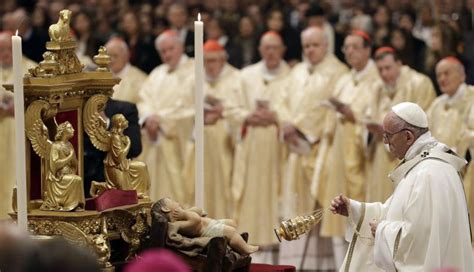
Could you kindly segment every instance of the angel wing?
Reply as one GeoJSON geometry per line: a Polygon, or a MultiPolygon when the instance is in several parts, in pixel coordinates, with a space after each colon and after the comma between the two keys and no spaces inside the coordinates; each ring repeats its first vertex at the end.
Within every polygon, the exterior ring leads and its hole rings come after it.
{"type": "Polygon", "coordinates": [[[104,95],[95,95],[90,97],[86,103],[83,111],[84,129],[89,136],[92,143],[96,148],[100,150],[105,152],[109,151],[110,147],[110,141],[111,135],[107,128],[106,121],[102,118],[100,112],[104,111],[108,98],[108,97],[104,95]]]}
{"type": "Polygon", "coordinates": [[[74,244],[78,244],[85,247],[89,246],[89,239],[85,233],[80,229],[76,226],[70,223],[60,221],[62,222],[58,222],[58,229],[61,233],[61,236],[67,240],[74,244]]]}
{"type": "Polygon", "coordinates": [[[36,100],[30,104],[26,111],[25,122],[25,126],[26,134],[32,145],[33,149],[41,158],[45,158],[48,156],[52,143],[49,139],[48,129],[42,120],[45,115],[52,115],[47,112],[51,110],[51,106],[48,102],[40,100],[36,100]]]}

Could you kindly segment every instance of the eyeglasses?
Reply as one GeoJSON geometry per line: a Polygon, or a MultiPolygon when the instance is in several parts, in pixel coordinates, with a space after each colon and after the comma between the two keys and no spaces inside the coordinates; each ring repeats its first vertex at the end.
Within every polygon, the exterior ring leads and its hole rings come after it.
{"type": "Polygon", "coordinates": [[[405,128],[402,129],[396,132],[392,133],[390,133],[384,132],[382,136],[383,136],[383,138],[384,142],[389,143],[392,137],[397,134],[401,132],[406,130],[409,131],[410,131],[409,129],[405,128]]]}

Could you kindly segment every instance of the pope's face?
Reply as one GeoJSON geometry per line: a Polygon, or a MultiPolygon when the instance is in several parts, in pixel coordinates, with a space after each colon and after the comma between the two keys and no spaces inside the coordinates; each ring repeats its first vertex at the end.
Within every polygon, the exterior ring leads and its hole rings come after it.
{"type": "Polygon", "coordinates": [[[398,127],[395,120],[396,116],[393,112],[389,112],[385,117],[383,123],[383,143],[389,145],[390,153],[399,159],[403,159],[410,146],[413,144],[414,138],[413,133],[409,129],[403,128],[398,127]]]}

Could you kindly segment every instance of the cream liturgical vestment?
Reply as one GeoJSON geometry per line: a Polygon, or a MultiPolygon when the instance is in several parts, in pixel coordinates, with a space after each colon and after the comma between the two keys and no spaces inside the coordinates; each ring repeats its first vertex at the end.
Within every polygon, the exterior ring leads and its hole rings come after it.
{"type": "MultiPolygon", "coordinates": [[[[15,154],[16,150],[15,145],[15,129],[14,118],[1,111],[0,116],[0,171],[1,175],[0,190],[0,219],[9,218],[8,214],[12,209],[12,192],[15,185],[15,154]]],[[[0,105],[3,106],[3,103],[13,98],[13,93],[7,91],[3,88],[2,84],[13,84],[13,74],[12,67],[4,68],[0,66],[0,105]]],[[[24,73],[27,73],[29,68],[35,68],[36,63],[26,58],[23,58],[22,65],[23,65],[24,73]]]]}
{"type": "Polygon", "coordinates": [[[114,92],[112,98],[118,100],[124,101],[132,103],[137,104],[139,100],[139,92],[147,76],[147,74],[142,71],[138,68],[129,64],[127,64],[116,76],[121,79],[120,83],[114,86],[114,92]]]}
{"type": "Polygon", "coordinates": [[[452,268],[458,271],[474,271],[473,258],[466,201],[459,172],[464,166],[466,161],[450,152],[447,146],[438,142],[427,132],[418,138],[405,155],[405,160],[389,175],[396,187],[392,196],[384,203],[360,203],[351,199],[350,203],[349,222],[346,234],[346,239],[351,242],[341,271],[430,271],[441,268],[452,268]],[[379,222],[374,239],[371,233],[369,223],[374,219],[379,222]]]}
{"type": "Polygon", "coordinates": [[[314,163],[318,148],[317,144],[320,140],[323,134],[326,116],[330,110],[320,104],[332,96],[336,83],[344,73],[348,71],[347,67],[332,54],[328,53],[318,65],[312,66],[306,62],[301,63],[293,68],[286,88],[287,96],[286,102],[288,111],[288,120],[283,121],[293,124],[304,136],[309,143],[313,145],[312,150],[307,154],[300,154],[290,149],[285,167],[285,171],[282,191],[284,204],[282,209],[288,209],[283,212],[284,217],[292,217],[299,214],[303,214],[311,212],[315,207],[315,198],[311,195],[310,184],[313,175],[314,163]]]}
{"type": "MultiPolygon", "coordinates": [[[[249,243],[260,245],[271,245],[277,242],[275,235],[271,229],[278,225],[279,213],[278,209],[280,182],[282,174],[282,154],[283,144],[279,138],[279,129],[277,125],[255,127],[247,126],[242,127],[242,140],[236,146],[232,193],[237,202],[237,216],[239,228],[250,233],[249,243]]],[[[265,65],[262,61],[241,70],[242,90],[241,104],[245,109],[245,117],[253,112],[259,102],[266,101],[270,110],[274,110],[280,115],[282,110],[285,96],[284,87],[290,71],[288,65],[282,61],[276,71],[272,73],[267,70],[265,65]]]]}
{"type": "Polygon", "coordinates": [[[185,146],[191,136],[193,117],[183,106],[183,101],[193,91],[183,86],[191,86],[187,82],[194,74],[194,61],[183,55],[177,67],[172,72],[167,64],[163,64],[154,69],[144,83],[140,92],[140,98],[138,105],[141,123],[149,116],[157,115],[159,120],[160,128],[158,139],[154,142],[150,140],[145,130],[143,140],[143,159],[147,164],[150,176],[150,197],[153,202],[165,196],[174,198],[183,205],[189,205],[194,202],[189,196],[189,189],[184,180],[183,173],[185,146]]]}
{"type": "MultiPolygon", "coordinates": [[[[367,115],[368,121],[381,125],[383,121],[384,116],[390,111],[392,106],[402,102],[412,102],[418,104],[423,110],[427,110],[436,95],[431,80],[426,76],[406,66],[402,66],[399,77],[394,87],[388,87],[380,80],[375,84],[373,100],[369,104],[367,115]]],[[[368,184],[367,182],[366,200],[369,202],[384,202],[393,192],[393,182],[388,178],[388,174],[393,170],[399,161],[385,149],[382,138],[371,135],[368,147],[367,174],[368,184]]]]}
{"type": "MultiPolygon", "coordinates": [[[[240,71],[228,64],[226,64],[217,78],[211,82],[207,80],[204,84],[204,90],[205,94],[218,100],[224,108],[223,117],[214,124],[206,125],[204,129],[204,186],[205,204],[204,208],[209,217],[216,218],[233,218],[233,199],[231,195],[231,178],[233,163],[233,148],[237,132],[240,132],[240,123],[242,119],[242,108],[237,104],[241,93],[241,86],[239,83],[240,71]]],[[[189,185],[194,187],[195,163],[194,143],[186,154],[186,180],[194,183],[189,185]]],[[[194,102],[194,96],[190,99],[194,102]]],[[[188,103],[192,106],[194,103],[188,103]]]]}
{"type": "MultiPolygon", "coordinates": [[[[474,143],[472,135],[472,131],[474,131],[474,86],[470,86],[465,84],[461,84],[454,95],[450,97],[444,93],[434,101],[427,112],[430,130],[432,131],[433,136],[449,146],[461,157],[466,157],[468,151],[472,159],[474,156],[474,143]]],[[[474,178],[474,165],[471,161],[468,165],[463,181],[471,216],[471,222],[473,222],[474,206],[474,190],[473,186],[474,178]]]]}
{"type": "MultiPolygon", "coordinates": [[[[365,119],[365,112],[372,98],[373,92],[373,83],[380,79],[374,61],[369,60],[365,68],[358,72],[352,70],[341,77],[336,84],[334,97],[351,108],[356,119],[356,123],[352,123],[344,119],[338,114],[329,115],[326,124],[327,131],[321,143],[320,151],[316,160],[314,177],[311,186],[311,190],[323,208],[328,208],[332,199],[339,194],[343,193],[349,197],[361,201],[365,199],[366,182],[364,145],[366,141],[365,119]]],[[[341,217],[334,215],[326,210],[321,225],[321,237],[335,236],[344,237],[344,223],[341,217]]]]}

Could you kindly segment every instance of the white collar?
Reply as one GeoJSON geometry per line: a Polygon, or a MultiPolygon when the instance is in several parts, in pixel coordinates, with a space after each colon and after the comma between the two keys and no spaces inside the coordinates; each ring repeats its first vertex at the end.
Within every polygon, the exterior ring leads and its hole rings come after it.
{"type": "Polygon", "coordinates": [[[421,153],[421,151],[430,149],[439,143],[438,142],[434,137],[432,137],[430,130],[419,137],[408,150],[405,155],[405,160],[410,160],[414,158],[417,154],[421,153]]]}
{"type": "Polygon", "coordinates": [[[225,63],[223,67],[219,73],[216,77],[211,77],[207,75],[207,72],[206,75],[206,80],[209,84],[213,84],[217,82],[225,72],[228,68],[227,67],[227,63],[225,63]]]}
{"type": "Polygon", "coordinates": [[[453,96],[447,96],[447,100],[446,100],[448,105],[450,106],[452,105],[464,97],[465,90],[467,85],[465,83],[461,83],[463,84],[460,84],[453,96]]]}
{"type": "Polygon", "coordinates": [[[115,74],[117,77],[122,78],[127,74],[131,67],[130,63],[127,63],[119,72],[115,74]]]}
{"type": "Polygon", "coordinates": [[[375,65],[372,59],[369,59],[366,65],[362,70],[358,71],[357,71],[353,68],[351,69],[351,73],[353,78],[355,81],[359,81],[369,72],[373,65],[375,65]]]}
{"type": "Polygon", "coordinates": [[[168,68],[168,72],[172,72],[178,69],[179,69],[179,67],[188,61],[189,57],[187,55],[183,54],[182,54],[179,61],[174,69],[170,69],[172,68],[168,65],[167,64],[168,68]]]}
{"type": "Polygon", "coordinates": [[[271,70],[267,68],[267,67],[264,61],[262,59],[262,75],[265,81],[270,81],[274,79],[278,76],[283,65],[282,64],[282,59],[279,64],[276,68],[271,70]]]}

